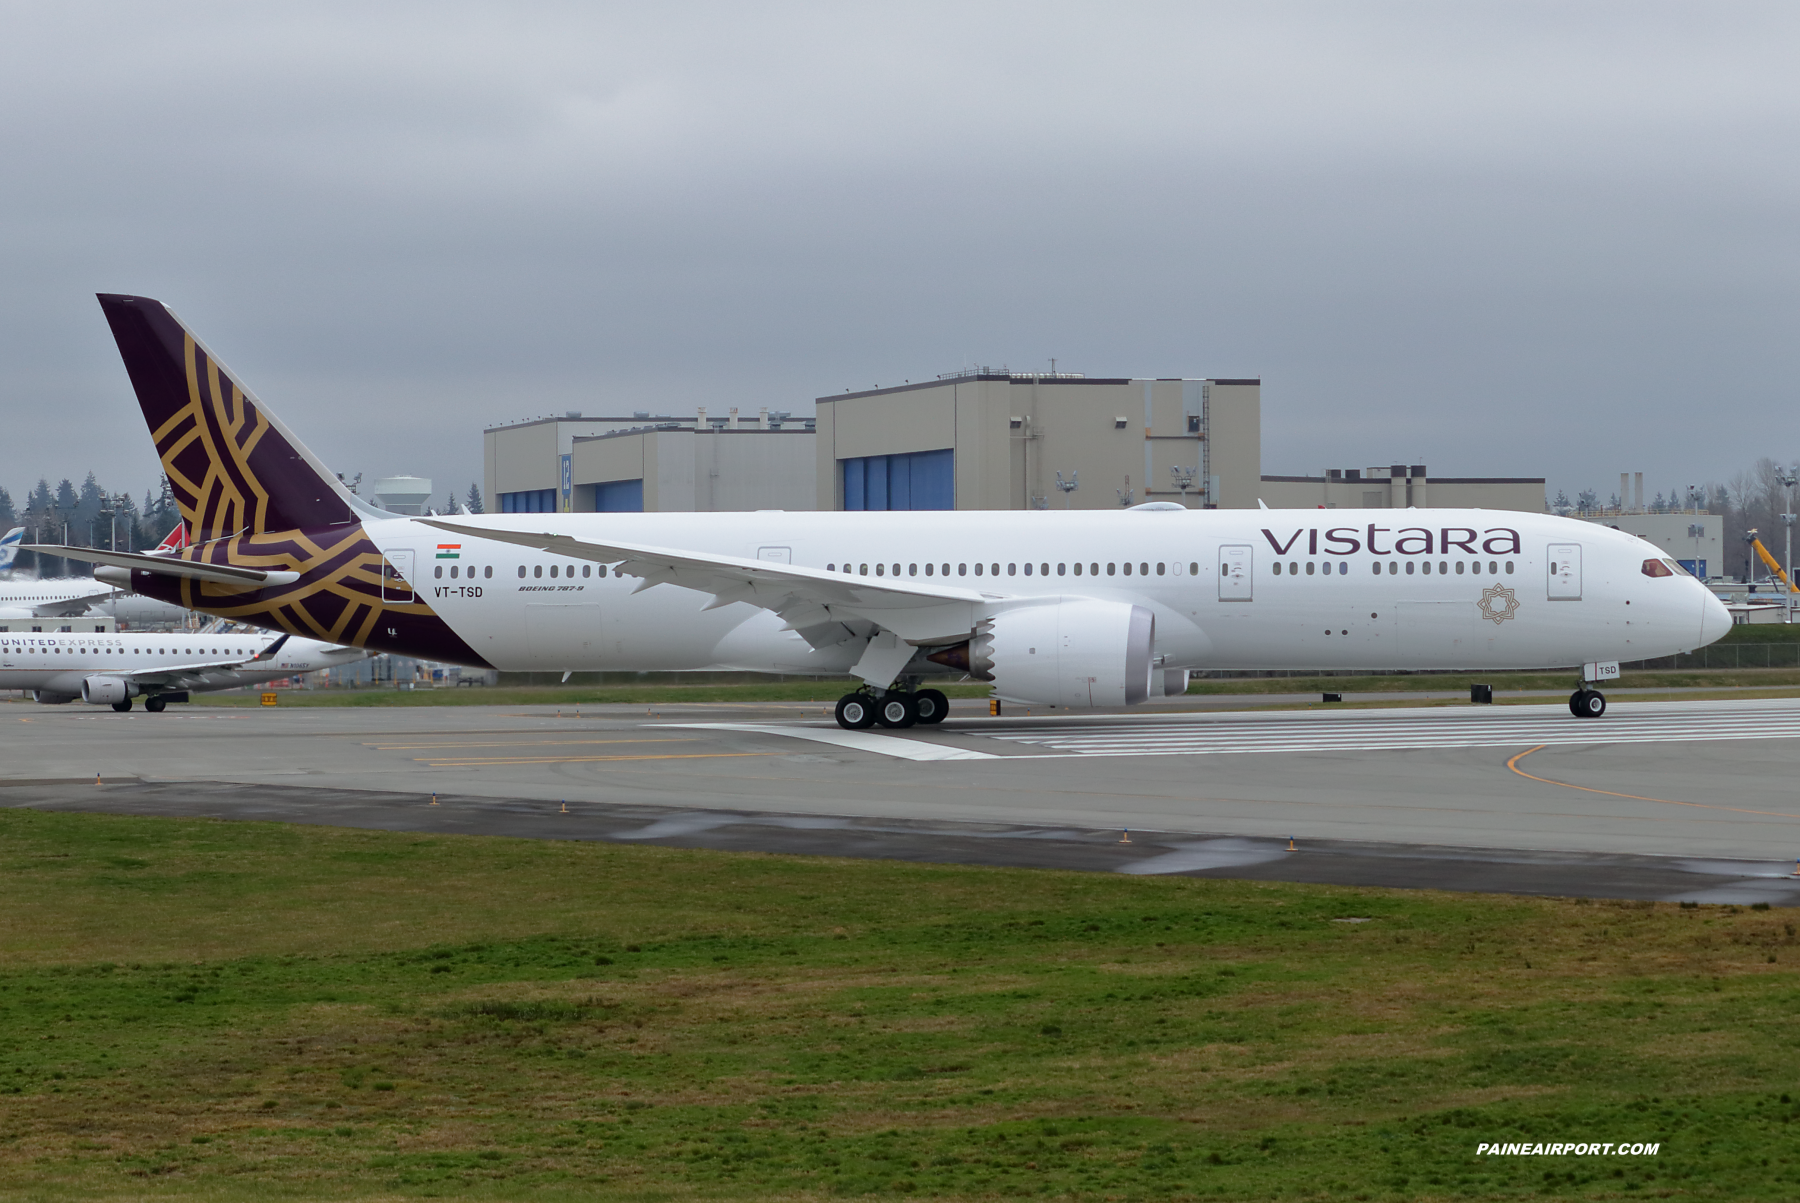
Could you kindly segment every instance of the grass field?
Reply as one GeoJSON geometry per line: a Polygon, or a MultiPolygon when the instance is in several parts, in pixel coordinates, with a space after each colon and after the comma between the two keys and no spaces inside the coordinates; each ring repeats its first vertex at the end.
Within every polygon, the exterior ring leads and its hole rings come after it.
{"type": "Polygon", "coordinates": [[[0,824],[0,1195],[11,1199],[246,1198],[821,1199],[851,1197],[1165,1199],[1793,1198],[1800,1068],[1792,913],[915,865],[6,810],[0,824]],[[1478,1141],[1658,1142],[1656,1157],[1475,1157],[1478,1141]]]}

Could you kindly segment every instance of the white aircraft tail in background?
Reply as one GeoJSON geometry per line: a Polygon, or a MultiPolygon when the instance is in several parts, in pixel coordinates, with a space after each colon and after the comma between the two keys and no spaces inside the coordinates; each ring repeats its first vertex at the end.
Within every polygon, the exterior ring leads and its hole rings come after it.
{"type": "Polygon", "coordinates": [[[22,526],[11,528],[4,536],[0,536],[0,570],[10,569],[14,563],[22,538],[24,530],[22,526]]]}

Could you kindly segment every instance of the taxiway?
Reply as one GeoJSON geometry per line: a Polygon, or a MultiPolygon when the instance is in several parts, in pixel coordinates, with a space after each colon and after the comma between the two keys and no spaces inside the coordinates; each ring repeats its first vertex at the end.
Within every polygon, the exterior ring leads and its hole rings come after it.
{"type": "Polygon", "coordinates": [[[1791,785],[1800,766],[1800,701],[1617,702],[1603,720],[1576,720],[1559,706],[1260,712],[1256,711],[985,718],[960,705],[942,727],[845,733],[812,705],[554,708],[485,707],[235,709],[194,704],[153,715],[76,707],[0,706],[0,805],[197,815],[559,838],[623,839],[774,851],[1535,892],[1784,903],[1800,900],[1800,804],[1791,785]]]}

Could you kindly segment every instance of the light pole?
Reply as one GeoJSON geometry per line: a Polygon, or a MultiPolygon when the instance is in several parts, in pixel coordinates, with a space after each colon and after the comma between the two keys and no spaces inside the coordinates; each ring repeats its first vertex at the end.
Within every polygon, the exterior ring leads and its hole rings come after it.
{"type": "Polygon", "coordinates": [[[108,550],[117,552],[117,538],[116,521],[117,499],[102,495],[102,507],[99,512],[99,516],[109,519],[109,537],[108,550]]]}
{"type": "Polygon", "coordinates": [[[1782,559],[1787,565],[1788,591],[1788,622],[1794,621],[1794,483],[1800,480],[1800,468],[1776,468],[1775,479],[1781,481],[1781,487],[1787,490],[1787,513],[1781,515],[1782,537],[1787,544],[1782,550],[1782,559]]]}

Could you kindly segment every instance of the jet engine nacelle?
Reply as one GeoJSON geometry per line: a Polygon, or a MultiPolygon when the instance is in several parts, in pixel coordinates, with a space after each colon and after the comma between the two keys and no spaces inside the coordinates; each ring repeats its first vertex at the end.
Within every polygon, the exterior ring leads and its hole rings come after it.
{"type": "Polygon", "coordinates": [[[99,705],[108,705],[124,701],[130,696],[130,691],[125,681],[117,677],[95,675],[85,678],[82,683],[81,697],[84,702],[99,705]]]}
{"type": "Polygon", "coordinates": [[[1073,708],[1117,707],[1139,704],[1150,695],[1153,666],[1154,616],[1150,609],[1121,602],[1076,601],[1009,610],[993,617],[971,641],[969,655],[971,666],[993,679],[996,694],[1004,699],[1073,708]]]}
{"type": "Polygon", "coordinates": [[[53,705],[58,705],[71,703],[77,699],[78,694],[38,689],[29,691],[33,701],[40,704],[53,705]]]}

